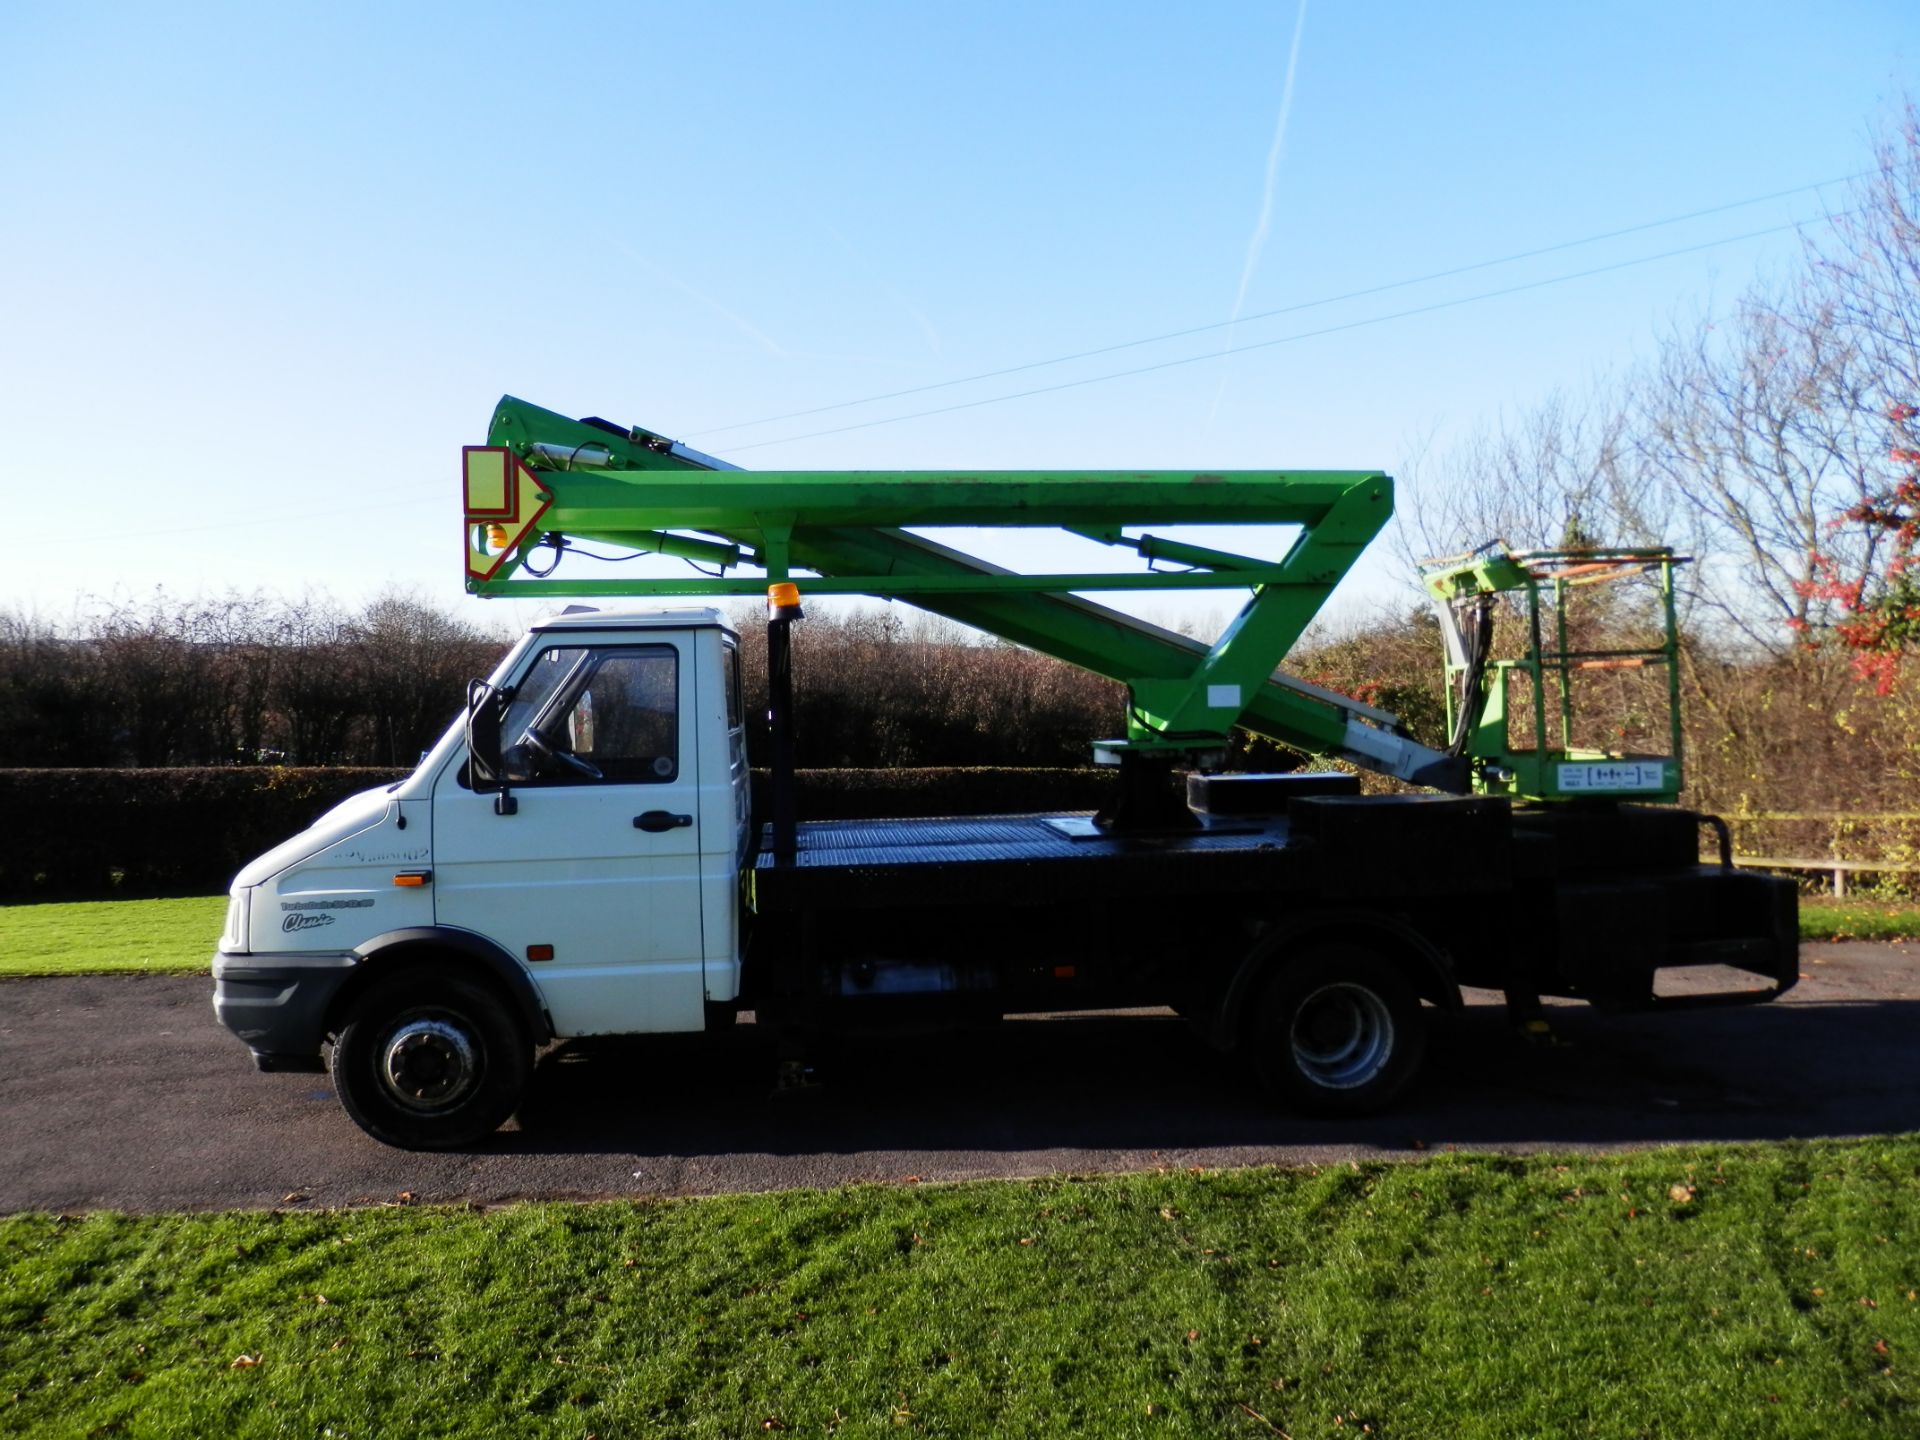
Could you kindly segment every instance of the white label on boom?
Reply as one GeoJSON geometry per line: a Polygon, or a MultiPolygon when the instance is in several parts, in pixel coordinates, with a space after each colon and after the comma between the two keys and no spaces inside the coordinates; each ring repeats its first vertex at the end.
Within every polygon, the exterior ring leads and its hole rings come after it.
{"type": "Polygon", "coordinates": [[[1558,765],[1557,787],[1562,793],[1659,791],[1665,785],[1665,767],[1662,761],[1610,761],[1606,762],[1565,763],[1558,765]]]}
{"type": "Polygon", "coordinates": [[[1207,690],[1207,704],[1209,708],[1218,709],[1228,708],[1239,709],[1242,704],[1242,688],[1238,685],[1208,685],[1207,690]]]}

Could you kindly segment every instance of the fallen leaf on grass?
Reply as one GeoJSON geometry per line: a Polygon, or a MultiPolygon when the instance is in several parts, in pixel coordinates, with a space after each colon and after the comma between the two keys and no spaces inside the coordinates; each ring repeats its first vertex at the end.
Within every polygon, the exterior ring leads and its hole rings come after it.
{"type": "Polygon", "coordinates": [[[1272,1423],[1273,1422],[1244,1402],[1236,1402],[1240,1410],[1260,1423],[1270,1432],[1281,1437],[1285,1440],[1292,1440],[1292,1436],[1272,1423]]]}
{"type": "Polygon", "coordinates": [[[1682,1205],[1690,1203],[1697,1197],[1697,1188],[1689,1183],[1677,1183],[1670,1187],[1669,1195],[1673,1203],[1682,1205]]]}
{"type": "Polygon", "coordinates": [[[240,1369],[255,1367],[260,1363],[262,1356],[242,1353],[231,1362],[229,1368],[240,1369]]]}

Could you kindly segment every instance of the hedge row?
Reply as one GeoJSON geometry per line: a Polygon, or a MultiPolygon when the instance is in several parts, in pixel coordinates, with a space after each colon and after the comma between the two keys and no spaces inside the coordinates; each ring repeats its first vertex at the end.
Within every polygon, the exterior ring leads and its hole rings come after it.
{"type": "MultiPolygon", "coordinates": [[[[0,769],[0,895],[10,900],[208,892],[221,890],[244,863],[295,833],[350,794],[401,779],[408,771],[379,768],[210,767],[181,769],[0,769]]],[[[896,769],[799,771],[798,812],[807,819],[874,818],[1096,808],[1109,792],[1110,772],[1084,769],[896,769]]],[[[754,773],[755,814],[766,816],[765,774],[754,773]]]]}
{"type": "Polygon", "coordinates": [[[106,896],[115,894],[204,893],[222,889],[242,864],[303,827],[349,794],[398,780],[407,771],[379,768],[204,767],[171,769],[0,769],[0,892],[9,898],[106,896]]]}

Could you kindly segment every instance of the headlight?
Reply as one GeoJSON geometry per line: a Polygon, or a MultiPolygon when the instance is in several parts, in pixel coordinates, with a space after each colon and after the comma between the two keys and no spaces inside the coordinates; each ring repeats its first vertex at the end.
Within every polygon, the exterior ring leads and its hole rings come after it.
{"type": "Polygon", "coordinates": [[[221,950],[228,953],[249,953],[249,913],[251,892],[250,888],[243,888],[231,893],[220,944],[221,950]]]}

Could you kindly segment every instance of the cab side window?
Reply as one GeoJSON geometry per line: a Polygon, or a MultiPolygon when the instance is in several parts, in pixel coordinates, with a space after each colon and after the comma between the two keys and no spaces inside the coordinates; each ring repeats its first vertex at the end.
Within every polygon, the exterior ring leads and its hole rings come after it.
{"type": "Polygon", "coordinates": [[[678,655],[673,646],[628,646],[602,649],[561,648],[542,652],[510,709],[505,756],[509,779],[517,783],[664,783],[678,776],[678,655]]]}

